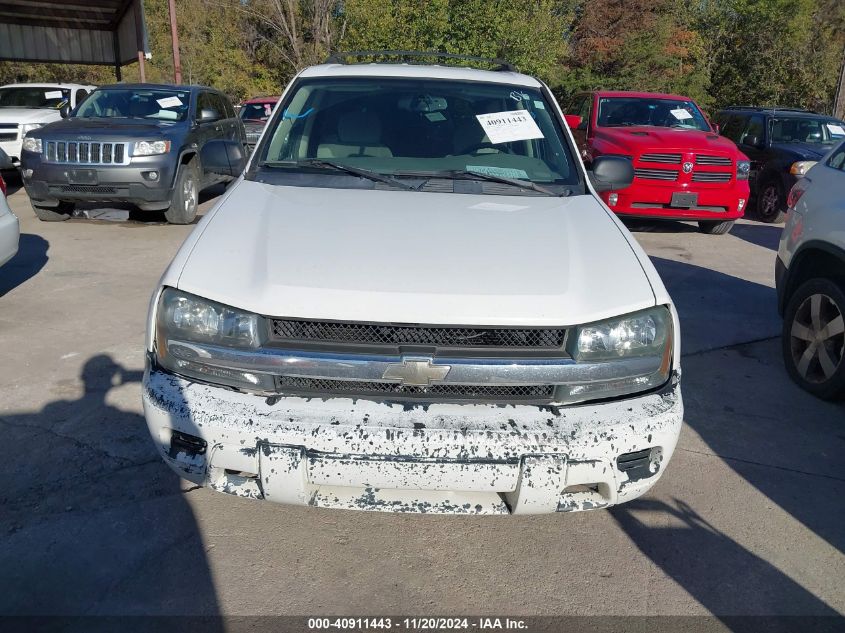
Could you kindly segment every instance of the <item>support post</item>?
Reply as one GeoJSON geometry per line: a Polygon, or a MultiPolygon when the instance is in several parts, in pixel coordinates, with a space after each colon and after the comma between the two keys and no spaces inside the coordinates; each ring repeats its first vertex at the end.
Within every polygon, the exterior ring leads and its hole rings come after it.
{"type": "Polygon", "coordinates": [[[179,49],[179,45],[177,19],[176,13],[175,0],[168,0],[171,26],[171,32],[173,53],[174,69],[174,80],[177,85],[182,83],[182,73],[179,49]]]}

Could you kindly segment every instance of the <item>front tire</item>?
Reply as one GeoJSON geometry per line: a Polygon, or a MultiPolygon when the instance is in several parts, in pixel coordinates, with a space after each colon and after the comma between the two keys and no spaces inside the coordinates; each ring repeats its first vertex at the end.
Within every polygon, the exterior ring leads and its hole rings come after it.
{"type": "Polygon", "coordinates": [[[786,368],[790,376],[800,387],[822,399],[837,399],[845,397],[845,319],[845,284],[824,278],[816,278],[803,283],[788,301],[784,317],[782,337],[782,349],[786,368]]]}
{"type": "Polygon", "coordinates": [[[786,216],[785,209],[786,202],[783,187],[778,181],[766,181],[757,194],[757,216],[760,221],[767,223],[778,223],[783,222],[786,216]]]}
{"type": "Polygon", "coordinates": [[[717,235],[722,235],[728,233],[734,225],[735,221],[699,221],[698,223],[700,231],[706,234],[717,235]]]}
{"type": "Polygon", "coordinates": [[[172,224],[190,224],[196,218],[198,210],[199,185],[200,177],[196,159],[192,159],[178,169],[170,205],[164,214],[167,221],[172,224]]]}
{"type": "Polygon", "coordinates": [[[69,219],[74,211],[75,205],[69,202],[60,202],[58,206],[54,207],[49,207],[39,206],[32,202],[31,203],[33,210],[39,220],[46,222],[60,222],[69,219]]]}

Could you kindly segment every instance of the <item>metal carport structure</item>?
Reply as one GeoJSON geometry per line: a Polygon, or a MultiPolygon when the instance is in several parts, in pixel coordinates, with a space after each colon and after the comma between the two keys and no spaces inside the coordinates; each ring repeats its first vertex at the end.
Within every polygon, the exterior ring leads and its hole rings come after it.
{"type": "Polygon", "coordinates": [[[144,59],[149,49],[144,17],[143,0],[97,0],[87,3],[83,0],[0,0],[0,61],[18,61],[52,63],[109,65],[114,67],[117,79],[121,80],[121,66],[136,61],[140,62],[142,79],[144,74],[144,59]]]}

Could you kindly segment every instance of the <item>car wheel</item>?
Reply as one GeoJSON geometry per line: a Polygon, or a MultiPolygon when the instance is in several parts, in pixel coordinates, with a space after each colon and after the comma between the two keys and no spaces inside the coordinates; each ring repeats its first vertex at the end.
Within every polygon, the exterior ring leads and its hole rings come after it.
{"type": "Polygon", "coordinates": [[[66,202],[60,202],[58,206],[54,207],[49,207],[39,206],[31,202],[33,210],[39,220],[47,222],[57,222],[64,221],[70,218],[76,206],[72,203],[66,202]]]}
{"type": "Polygon", "coordinates": [[[716,235],[721,235],[729,232],[735,222],[733,221],[699,221],[698,223],[700,231],[707,234],[716,235]]]}
{"type": "Polygon", "coordinates": [[[763,185],[757,195],[757,215],[759,220],[768,223],[778,223],[784,221],[786,214],[784,210],[785,206],[785,198],[782,185],[776,181],[769,181],[763,185]]]}
{"type": "Polygon", "coordinates": [[[802,388],[823,399],[836,399],[845,396],[845,325],[845,285],[823,278],[816,278],[803,283],[790,299],[785,312],[782,339],[783,352],[786,368],[792,379],[802,388]]]}
{"type": "Polygon", "coordinates": [[[170,205],[164,214],[167,221],[173,224],[190,224],[196,217],[198,209],[199,185],[200,178],[195,159],[180,167],[177,175],[170,205]]]}

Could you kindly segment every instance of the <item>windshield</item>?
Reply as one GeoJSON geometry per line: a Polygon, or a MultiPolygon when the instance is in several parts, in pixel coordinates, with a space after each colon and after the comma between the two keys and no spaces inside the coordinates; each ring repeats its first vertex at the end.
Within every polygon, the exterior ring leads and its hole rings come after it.
{"type": "Polygon", "coordinates": [[[598,116],[598,126],[606,127],[627,126],[654,126],[706,131],[711,131],[711,127],[702,113],[692,101],[660,98],[628,97],[606,97],[599,99],[598,116]]]}
{"type": "Polygon", "coordinates": [[[845,138],[845,123],[834,119],[830,119],[803,117],[772,117],[771,122],[771,143],[788,143],[793,142],[819,144],[832,144],[839,140],[845,138]]]}
{"type": "Polygon", "coordinates": [[[70,89],[53,88],[48,86],[26,86],[24,87],[9,87],[0,89],[0,107],[5,108],[57,109],[70,101],[70,89]]]}
{"type": "Polygon", "coordinates": [[[262,103],[247,103],[242,106],[239,113],[241,119],[253,121],[267,121],[271,115],[275,102],[264,102],[262,103]]]}
{"type": "MultiPolygon", "coordinates": [[[[478,82],[365,77],[322,80],[301,80],[294,86],[275,117],[259,152],[258,168],[300,173],[334,170],[335,181],[341,166],[373,174],[391,176],[394,184],[401,178],[426,177],[463,178],[505,178],[558,187],[580,183],[578,173],[549,101],[539,89],[478,82]]],[[[520,195],[519,188],[504,186],[507,195],[520,195]]]]}
{"type": "Polygon", "coordinates": [[[166,121],[183,121],[187,118],[190,101],[190,91],[159,89],[150,90],[124,89],[102,89],[92,93],[80,106],[74,116],[84,118],[136,118],[166,121]]]}

